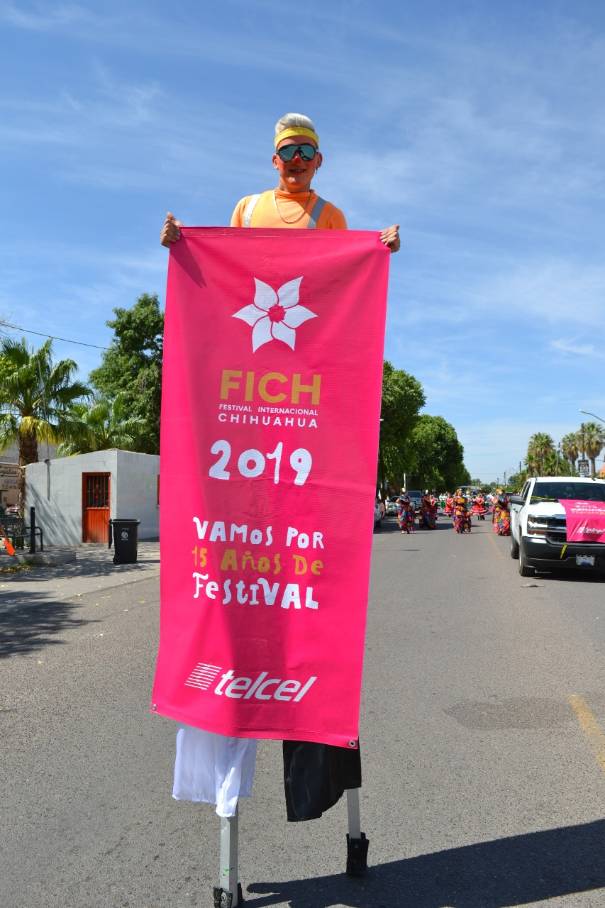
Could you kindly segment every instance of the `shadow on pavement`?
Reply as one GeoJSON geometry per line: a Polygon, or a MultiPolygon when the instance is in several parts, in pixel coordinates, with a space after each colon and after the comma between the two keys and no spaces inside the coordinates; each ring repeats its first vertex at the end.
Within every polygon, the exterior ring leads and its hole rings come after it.
{"type": "Polygon", "coordinates": [[[112,561],[101,561],[79,557],[76,562],[62,565],[56,568],[50,567],[44,568],[44,573],[40,579],[46,579],[80,577],[101,577],[113,575],[120,573],[144,573],[147,569],[147,565],[151,562],[139,562],[131,564],[114,565],[112,561]]]}
{"type": "MultiPolygon", "coordinates": [[[[105,577],[127,573],[132,575],[143,574],[149,571],[150,567],[158,565],[160,561],[159,554],[152,556],[146,555],[133,564],[113,564],[113,550],[109,550],[105,547],[91,547],[90,551],[81,548],[77,549],[77,557],[75,561],[53,566],[33,566],[23,573],[6,576],[7,581],[14,585],[13,591],[17,592],[19,583],[28,583],[32,581],[43,581],[66,580],[82,577],[105,577]]],[[[49,546],[46,551],[54,551],[49,546]]]]}
{"type": "Polygon", "coordinates": [[[286,902],[293,908],[332,908],[339,905],[348,908],[386,908],[390,906],[417,908],[501,908],[524,905],[576,893],[588,892],[605,886],[605,852],[602,845],[605,834],[605,820],[506,838],[388,863],[372,868],[363,879],[350,879],[345,874],[277,883],[259,883],[250,885],[248,893],[267,893],[266,897],[254,898],[245,894],[247,907],[260,908],[286,902]]]}
{"type": "Polygon", "coordinates": [[[74,603],[70,603],[49,599],[40,594],[21,592],[18,605],[4,604],[0,605],[0,659],[12,655],[30,653],[50,644],[60,644],[65,642],[57,637],[62,631],[91,623],[75,616],[80,605],[74,603]]]}

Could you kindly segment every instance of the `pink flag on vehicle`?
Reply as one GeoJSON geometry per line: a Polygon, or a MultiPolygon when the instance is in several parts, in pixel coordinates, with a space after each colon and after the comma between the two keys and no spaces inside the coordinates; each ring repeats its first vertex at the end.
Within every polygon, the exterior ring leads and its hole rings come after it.
{"type": "Polygon", "coordinates": [[[605,543],[605,502],[564,499],[559,500],[563,506],[566,514],[566,537],[568,542],[605,543]]]}
{"type": "Polygon", "coordinates": [[[154,711],[194,726],[229,736],[306,740],[353,747],[357,737],[376,477],[389,252],[374,232],[203,228],[185,228],[170,254],[165,328],[161,436],[161,607],[160,640],[152,702],[154,711]]]}

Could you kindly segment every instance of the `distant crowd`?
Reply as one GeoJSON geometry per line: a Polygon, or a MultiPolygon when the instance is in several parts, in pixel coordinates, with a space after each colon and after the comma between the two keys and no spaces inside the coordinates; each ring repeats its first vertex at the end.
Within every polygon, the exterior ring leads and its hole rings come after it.
{"type": "MultiPolygon", "coordinates": [[[[397,522],[401,533],[411,534],[416,528],[435,529],[439,514],[451,519],[453,529],[459,533],[471,533],[473,518],[483,522],[490,515],[494,532],[498,535],[505,536],[510,535],[510,504],[508,494],[501,488],[492,493],[472,492],[459,488],[454,493],[444,492],[438,495],[426,489],[419,499],[404,490],[394,500],[397,522]]],[[[383,510],[388,513],[386,505],[383,510]]]]}

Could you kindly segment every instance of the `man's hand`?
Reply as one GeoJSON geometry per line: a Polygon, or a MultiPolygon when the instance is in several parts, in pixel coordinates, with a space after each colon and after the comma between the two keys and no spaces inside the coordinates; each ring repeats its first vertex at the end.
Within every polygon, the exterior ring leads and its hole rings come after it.
{"type": "Polygon", "coordinates": [[[180,227],[183,226],[180,221],[177,220],[171,212],[167,212],[166,218],[163,225],[160,236],[160,241],[163,246],[170,247],[171,244],[179,240],[181,236],[180,227]]]}
{"type": "Polygon", "coordinates": [[[391,225],[391,226],[383,230],[380,235],[381,242],[388,246],[391,252],[397,252],[400,248],[399,225],[391,225]]]}

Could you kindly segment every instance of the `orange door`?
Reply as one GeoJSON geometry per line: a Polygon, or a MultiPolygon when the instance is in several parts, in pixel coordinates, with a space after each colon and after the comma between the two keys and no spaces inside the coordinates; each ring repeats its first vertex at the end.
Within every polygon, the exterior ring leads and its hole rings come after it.
{"type": "Polygon", "coordinates": [[[83,511],[82,522],[83,533],[82,538],[84,542],[108,543],[108,532],[110,512],[110,473],[82,473],[82,507],[83,511]]]}

